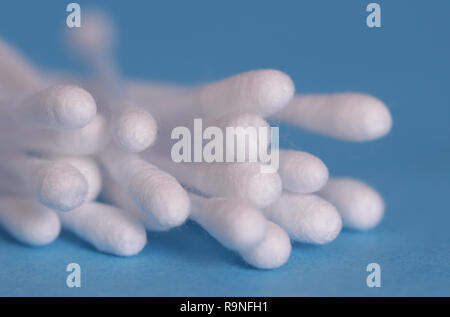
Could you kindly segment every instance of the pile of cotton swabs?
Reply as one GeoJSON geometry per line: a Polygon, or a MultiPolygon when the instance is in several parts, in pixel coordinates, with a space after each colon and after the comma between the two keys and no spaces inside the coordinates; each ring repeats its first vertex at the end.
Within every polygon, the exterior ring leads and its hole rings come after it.
{"type": "MultiPolygon", "coordinates": [[[[349,178],[329,178],[328,169],[320,159],[304,151],[279,150],[279,169],[273,172],[264,172],[260,161],[237,162],[175,162],[171,156],[171,132],[177,126],[190,126],[198,117],[209,126],[224,127],[270,127],[265,119],[290,123],[306,130],[349,141],[369,141],[386,135],[391,129],[392,119],[386,106],[376,98],[359,93],[345,93],[322,95],[295,95],[294,85],[288,74],[275,70],[257,70],[239,74],[216,82],[190,87],[121,80],[110,55],[114,35],[109,20],[97,13],[83,16],[83,27],[69,32],[71,46],[93,67],[95,79],[86,80],[40,72],[4,42],[0,42],[0,224],[12,236],[23,243],[35,246],[46,245],[56,240],[62,228],[71,231],[100,251],[121,256],[137,255],[147,243],[146,230],[163,231],[182,225],[188,219],[197,223],[228,249],[235,251],[249,264],[258,268],[275,268],[285,264],[291,252],[291,240],[314,244],[325,244],[333,241],[344,227],[367,231],[379,223],[384,214],[384,202],[378,193],[363,182],[349,178]]],[[[255,140],[249,137],[245,152],[255,140]]]]}

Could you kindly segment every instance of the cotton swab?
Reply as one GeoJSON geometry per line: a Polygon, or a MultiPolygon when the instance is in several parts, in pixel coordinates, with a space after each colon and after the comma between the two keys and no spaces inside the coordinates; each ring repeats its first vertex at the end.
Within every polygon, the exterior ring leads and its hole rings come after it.
{"type": "Polygon", "coordinates": [[[262,164],[258,163],[175,163],[170,158],[166,158],[158,154],[146,153],[146,158],[162,169],[175,176],[184,185],[190,186],[206,195],[221,197],[234,197],[249,201],[257,207],[260,208],[266,207],[275,201],[281,193],[282,186],[280,176],[276,173],[262,173],[262,164]]]}
{"type": "MultiPolygon", "coordinates": [[[[105,13],[92,9],[84,11],[83,16],[83,27],[68,30],[68,43],[73,50],[78,53],[83,55],[83,57],[89,60],[93,58],[100,59],[107,57],[110,59],[109,51],[112,49],[116,40],[116,36],[113,24],[111,20],[105,13]]],[[[102,60],[110,65],[111,61],[107,60],[108,61],[102,60]]],[[[97,62],[101,63],[102,61],[97,62]]]]}
{"type": "Polygon", "coordinates": [[[306,152],[287,150],[279,150],[279,157],[280,160],[278,172],[281,178],[284,189],[297,193],[303,194],[314,193],[323,187],[328,180],[329,173],[327,167],[320,159],[313,155],[306,152]]]}
{"type": "Polygon", "coordinates": [[[0,196],[0,226],[4,228],[13,237],[23,243],[34,246],[41,246],[49,244],[55,240],[59,235],[61,226],[60,221],[56,213],[40,204],[32,199],[9,196],[0,196]]]}
{"type": "Polygon", "coordinates": [[[18,125],[23,126],[33,126],[38,128],[55,129],[61,130],[82,128],[93,120],[97,111],[96,103],[93,97],[86,91],[80,87],[68,85],[56,85],[25,97],[17,100],[0,101],[0,120],[2,124],[11,126],[13,128],[18,125]]]}
{"type": "Polygon", "coordinates": [[[384,136],[391,130],[392,124],[392,119],[389,110],[383,102],[376,98],[368,95],[357,93],[338,93],[332,94],[302,95],[295,97],[289,105],[280,111],[272,115],[271,118],[280,121],[288,122],[310,131],[345,140],[352,141],[370,141],[384,136]]]}
{"type": "Polygon", "coordinates": [[[111,128],[115,140],[122,148],[131,152],[141,152],[143,151],[153,144],[156,139],[157,133],[157,124],[153,117],[149,113],[149,112],[137,107],[131,106],[124,109],[116,114],[113,114],[111,128]]]}
{"type": "MultiPolygon", "coordinates": [[[[96,199],[102,187],[102,176],[98,165],[93,159],[88,157],[74,156],[54,157],[50,156],[45,158],[48,159],[63,161],[78,170],[85,179],[87,184],[87,193],[84,201],[88,202],[96,199]]],[[[17,181],[17,177],[9,171],[9,172],[2,170],[0,165],[0,188],[0,192],[25,196],[29,193],[20,181],[17,181]]]]}
{"type": "Polygon", "coordinates": [[[216,198],[206,199],[194,194],[190,194],[191,200],[193,204],[192,212],[190,218],[199,224],[224,246],[234,251],[246,250],[254,247],[260,243],[265,237],[267,229],[267,222],[261,211],[260,211],[247,202],[238,199],[226,198],[216,198]]]}
{"type": "Polygon", "coordinates": [[[103,153],[100,158],[102,162],[115,181],[120,183],[129,193],[135,202],[146,216],[152,218],[153,222],[158,224],[162,227],[173,227],[181,225],[188,217],[190,209],[190,201],[186,192],[174,177],[135,155],[123,152],[114,148],[110,148],[103,153]]]}
{"type": "Polygon", "coordinates": [[[35,91],[40,89],[46,85],[44,81],[39,74],[22,56],[22,55],[2,40],[0,40],[0,90],[3,96],[14,96],[18,94],[21,94],[25,91],[35,91]]]}
{"type": "Polygon", "coordinates": [[[334,240],[338,235],[342,227],[342,222],[341,217],[335,207],[323,199],[315,195],[303,195],[284,192],[279,199],[272,205],[263,210],[267,218],[271,220],[279,225],[288,232],[291,237],[296,241],[315,244],[325,244],[334,240]]]}
{"type": "Polygon", "coordinates": [[[59,213],[64,228],[70,230],[82,239],[88,242],[100,251],[111,254],[121,256],[130,256],[138,254],[144,247],[147,241],[145,229],[138,219],[122,210],[109,205],[94,202],[90,202],[83,205],[78,208],[66,213],[59,213]]]}
{"type": "Polygon", "coordinates": [[[8,130],[4,130],[0,126],[0,144],[4,149],[9,148],[23,150],[41,151],[58,154],[77,155],[88,155],[101,152],[109,142],[108,124],[105,118],[101,115],[97,114],[93,121],[80,129],[61,131],[42,129],[37,130],[33,129],[25,129],[16,130],[14,135],[9,135],[8,130]]]}
{"type": "Polygon", "coordinates": [[[246,163],[209,163],[205,161],[193,163],[175,163],[169,156],[170,130],[176,126],[192,122],[196,118],[204,119],[205,127],[216,128],[223,132],[228,128],[271,128],[263,117],[294,124],[311,131],[351,141],[368,141],[384,136],[391,129],[392,119],[386,105],[374,97],[355,93],[299,96],[292,100],[295,88],[289,76],[277,70],[267,69],[251,71],[197,87],[179,87],[143,82],[122,83],[109,51],[116,36],[108,19],[102,15],[86,12],[83,16],[83,28],[71,30],[72,42],[78,52],[83,54],[96,71],[97,79],[92,85],[93,98],[87,91],[75,85],[49,85],[50,77],[43,76],[0,40],[0,95],[4,100],[0,105],[0,180],[0,192],[0,224],[20,241],[34,245],[42,245],[52,242],[60,232],[60,218],[65,227],[101,251],[122,256],[135,255],[143,249],[147,241],[145,229],[163,231],[181,225],[188,218],[198,223],[227,248],[238,252],[246,262],[258,268],[267,269],[279,267],[287,261],[291,251],[290,237],[301,242],[323,244],[334,240],[344,226],[365,231],[377,225],[384,214],[384,202],[377,192],[364,183],[350,179],[330,179],[327,186],[328,170],[321,160],[308,153],[296,151],[280,151],[279,173],[263,172],[267,166],[253,156],[251,149],[266,150],[271,142],[270,134],[247,134],[245,144],[229,146],[224,142],[223,152],[238,157],[237,152],[244,152],[246,163]],[[162,127],[159,147],[143,155],[149,162],[130,152],[142,152],[156,141],[157,125],[150,112],[155,114],[162,127]],[[102,188],[103,197],[121,208],[93,202],[102,188]],[[31,194],[45,206],[64,213],[57,214],[29,198],[15,198],[14,195],[27,196],[31,194]],[[201,193],[188,195],[179,181],[189,189],[201,193]],[[65,156],[94,154],[98,157],[65,156]],[[320,189],[320,197],[310,194],[320,189]],[[96,100],[101,114],[96,115],[96,100]],[[100,171],[96,158],[102,162],[100,171]],[[190,199],[195,207],[190,211],[190,199]],[[109,136],[116,142],[110,145],[109,136]],[[201,198],[201,194],[215,198],[201,198]]]}
{"type": "Polygon", "coordinates": [[[90,63],[96,71],[98,78],[98,98],[101,99],[110,114],[110,122],[112,134],[119,145],[125,150],[132,152],[141,152],[150,146],[156,138],[157,127],[156,122],[148,111],[135,105],[127,96],[124,90],[121,89],[122,86],[110,53],[111,44],[114,38],[114,34],[112,25],[105,15],[94,11],[87,11],[83,17],[83,27],[76,30],[70,30],[71,40],[70,42],[78,52],[82,54],[90,63]]]}
{"type": "Polygon", "coordinates": [[[104,173],[103,176],[104,180],[104,184],[102,188],[101,197],[102,200],[112,204],[131,214],[141,221],[148,230],[153,231],[167,231],[182,223],[177,224],[173,222],[162,221],[162,222],[155,218],[152,214],[140,209],[130,195],[126,188],[114,180],[112,178],[108,173],[104,173]]]}
{"type": "Polygon", "coordinates": [[[65,156],[58,159],[62,160],[61,159],[77,169],[84,177],[87,183],[88,190],[85,199],[86,202],[94,201],[100,193],[102,186],[102,177],[100,169],[96,161],[92,158],[84,156],[65,156]]]}
{"type": "Polygon", "coordinates": [[[216,118],[226,115],[233,115],[245,113],[253,113],[266,117],[278,111],[289,103],[293,96],[295,88],[291,78],[283,72],[271,69],[266,69],[246,72],[215,82],[191,89],[187,92],[174,94],[170,93],[165,96],[160,95],[156,99],[147,98],[141,99],[144,95],[142,91],[138,91],[133,85],[128,87],[130,98],[143,105],[149,104],[149,108],[161,122],[173,123],[182,118],[201,118],[205,119],[216,118]]]}
{"type": "Polygon", "coordinates": [[[257,246],[240,252],[240,254],[246,262],[255,267],[261,269],[272,269],[277,268],[285,264],[289,257],[291,252],[291,243],[288,234],[278,225],[268,220],[266,236],[257,246]]]}
{"type": "Polygon", "coordinates": [[[348,228],[364,231],[374,228],[380,222],[383,217],[385,206],[383,199],[375,190],[363,182],[349,178],[331,178],[325,187],[318,193],[325,199],[331,202],[338,210],[342,217],[344,226],[348,228]]]}
{"type": "Polygon", "coordinates": [[[75,208],[81,205],[85,200],[88,190],[88,186],[86,180],[80,171],[62,159],[58,160],[44,160],[20,154],[15,155],[3,156],[0,162],[2,166],[13,170],[20,178],[23,184],[28,187],[30,191],[42,204],[51,209],[59,211],[67,211],[75,208]]]}

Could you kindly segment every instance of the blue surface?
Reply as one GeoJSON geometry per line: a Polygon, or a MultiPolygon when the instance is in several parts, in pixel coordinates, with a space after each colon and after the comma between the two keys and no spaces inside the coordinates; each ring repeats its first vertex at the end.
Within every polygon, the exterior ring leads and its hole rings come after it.
{"type": "MultiPolygon", "coordinates": [[[[348,175],[363,179],[377,188],[386,200],[387,208],[385,219],[377,229],[365,234],[345,231],[330,245],[319,247],[295,244],[289,262],[279,270],[261,271],[250,268],[234,254],[226,250],[195,225],[189,224],[167,233],[149,234],[149,243],[140,256],[124,259],[98,253],[79,239],[65,232],[54,245],[39,249],[22,246],[0,231],[0,296],[42,295],[87,296],[242,296],[338,296],[450,296],[450,88],[450,36],[450,1],[377,1],[382,6],[382,29],[368,29],[365,24],[365,5],[371,1],[145,1],[115,1],[99,2],[116,20],[120,34],[118,58],[125,76],[190,83],[208,81],[251,69],[271,67],[286,71],[294,79],[298,92],[362,91],[375,95],[388,103],[393,115],[394,127],[391,135],[381,140],[364,144],[356,144],[327,139],[284,126],[280,130],[282,146],[310,151],[323,159],[333,175],[348,175]],[[82,289],[68,289],[65,284],[65,266],[71,262],[80,263],[82,270],[82,289]],[[366,264],[378,262],[382,269],[382,288],[371,289],[366,286],[366,264]]],[[[83,66],[69,57],[61,42],[66,15],[64,1],[8,1],[0,3],[0,35],[24,51],[37,64],[48,68],[84,72],[83,66]]],[[[86,1],[78,1],[83,8],[86,1]]]]}

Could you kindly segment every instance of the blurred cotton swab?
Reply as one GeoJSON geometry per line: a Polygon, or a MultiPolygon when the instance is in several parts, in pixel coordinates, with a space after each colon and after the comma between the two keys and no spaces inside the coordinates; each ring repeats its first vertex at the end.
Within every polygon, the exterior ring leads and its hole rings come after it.
{"type": "Polygon", "coordinates": [[[265,238],[267,227],[267,222],[262,213],[247,202],[238,199],[226,198],[217,198],[205,199],[192,193],[190,196],[193,203],[192,213],[190,218],[199,224],[224,246],[232,250],[246,250],[256,246],[265,238]]]}
{"type": "Polygon", "coordinates": [[[11,236],[23,243],[34,246],[39,246],[46,245],[54,241],[59,236],[61,225],[58,217],[55,212],[43,206],[34,200],[26,198],[0,196],[0,224],[11,236]]]}
{"type": "Polygon", "coordinates": [[[262,164],[258,163],[175,163],[169,158],[156,154],[148,153],[146,157],[157,166],[175,176],[182,184],[190,186],[199,191],[207,195],[219,197],[231,197],[240,198],[249,202],[260,208],[268,206],[276,200],[281,193],[282,186],[280,178],[277,173],[262,173],[262,164]]]}
{"type": "Polygon", "coordinates": [[[374,228],[383,218],[385,206],[382,197],[372,188],[363,182],[349,178],[331,178],[325,187],[318,193],[325,199],[332,203],[337,209],[341,215],[345,227],[353,229],[365,231],[374,228]]]}
{"type": "Polygon", "coordinates": [[[69,31],[71,45],[88,60],[95,70],[98,78],[98,95],[106,107],[110,115],[110,122],[112,134],[114,138],[123,149],[133,152],[140,152],[144,150],[152,144],[156,138],[156,133],[157,129],[156,122],[147,110],[141,108],[134,104],[126,95],[126,91],[122,89],[121,81],[117,73],[115,65],[112,61],[111,54],[112,44],[115,36],[112,24],[106,15],[96,11],[87,11],[83,16],[83,27],[78,29],[69,31]]]}
{"type": "Polygon", "coordinates": [[[280,111],[272,115],[271,119],[288,122],[310,131],[345,140],[352,141],[369,141],[385,136],[390,130],[392,126],[392,119],[389,110],[383,102],[376,98],[368,95],[357,93],[338,93],[334,94],[301,95],[294,98],[289,105],[280,111]]]}
{"type": "Polygon", "coordinates": [[[319,190],[326,184],[329,175],[328,170],[324,163],[318,158],[315,156],[305,152],[289,150],[280,150],[279,153],[280,160],[278,173],[279,173],[282,180],[283,188],[296,193],[304,194],[313,193],[319,190]]]}
{"type": "Polygon", "coordinates": [[[116,206],[117,206],[126,212],[131,214],[141,221],[148,230],[153,231],[166,231],[179,225],[183,222],[175,223],[172,221],[161,221],[150,213],[139,208],[138,204],[134,201],[126,187],[115,181],[107,172],[103,174],[104,183],[101,194],[101,199],[116,206]]]}
{"type": "Polygon", "coordinates": [[[181,225],[187,219],[190,209],[190,201],[186,192],[174,177],[170,175],[144,160],[133,154],[129,154],[113,148],[111,148],[101,154],[101,160],[114,180],[122,185],[130,195],[134,201],[146,216],[151,218],[162,227],[172,227],[181,225]]]}
{"type": "Polygon", "coordinates": [[[157,131],[157,126],[156,122],[148,112],[140,108],[131,106],[129,107],[124,107],[125,109],[116,114],[112,115],[111,131],[116,141],[122,148],[132,152],[140,152],[146,149],[156,141],[157,131]]]}
{"type": "Polygon", "coordinates": [[[341,217],[335,207],[323,199],[315,195],[306,195],[294,194],[285,192],[281,196],[279,200],[272,205],[263,210],[266,216],[271,220],[279,225],[288,232],[291,237],[297,241],[315,244],[324,244],[333,241],[338,235],[342,227],[341,217]]]}
{"type": "MultiPolygon", "coordinates": [[[[86,181],[87,187],[87,192],[84,200],[85,202],[94,201],[100,193],[102,186],[102,177],[100,169],[98,165],[93,158],[85,156],[50,156],[44,158],[53,161],[65,162],[79,171],[86,181]]],[[[27,192],[23,185],[15,181],[14,175],[2,173],[4,174],[0,174],[0,178],[4,178],[8,182],[0,182],[1,186],[1,191],[23,195],[27,195],[27,192]]]]}
{"type": "Polygon", "coordinates": [[[28,92],[39,90],[46,86],[46,84],[37,71],[23,58],[19,52],[12,48],[4,41],[0,40],[0,91],[5,96],[14,96],[28,92]]]}
{"type": "Polygon", "coordinates": [[[85,199],[86,202],[93,201],[96,199],[100,192],[102,187],[102,177],[100,169],[98,165],[93,158],[91,158],[84,156],[65,156],[60,158],[78,170],[84,177],[86,181],[88,189],[85,199]]]}
{"type": "Polygon", "coordinates": [[[80,171],[62,159],[58,160],[45,160],[31,157],[21,154],[10,155],[2,156],[0,162],[3,167],[11,169],[21,180],[24,185],[29,188],[32,195],[36,197],[41,203],[49,208],[59,211],[67,211],[75,208],[79,206],[85,201],[88,190],[88,185],[85,178],[80,171]]]}
{"type": "Polygon", "coordinates": [[[138,254],[144,247],[147,241],[145,229],[138,219],[124,211],[112,206],[99,203],[91,202],[85,204],[78,208],[69,212],[59,214],[64,228],[70,230],[82,239],[87,241],[100,251],[120,256],[130,256],[138,254]]]}
{"type": "Polygon", "coordinates": [[[19,126],[25,126],[28,128],[32,126],[39,128],[64,130],[65,129],[74,129],[84,127],[94,119],[97,110],[95,101],[91,95],[83,89],[76,86],[62,85],[58,85],[40,91],[18,100],[6,100],[0,101],[0,121],[3,125],[10,126],[12,131],[19,126]]]}
{"type": "Polygon", "coordinates": [[[206,199],[200,197],[192,193],[191,196],[194,206],[191,218],[199,224],[222,244],[229,249],[237,251],[247,263],[257,268],[266,269],[271,269],[276,268],[284,264],[289,257],[291,250],[291,246],[288,234],[284,230],[274,223],[266,220],[262,215],[261,212],[242,200],[218,198],[206,199]]]}
{"type": "Polygon", "coordinates": [[[266,234],[263,240],[259,244],[252,248],[245,250],[239,252],[246,262],[255,267],[261,269],[272,269],[280,267],[287,262],[291,252],[291,245],[289,235],[278,225],[270,221],[268,221],[266,234]]]}
{"type": "MultiPolygon", "coordinates": [[[[128,89],[131,98],[143,105],[147,104],[150,110],[164,123],[174,123],[183,118],[216,118],[226,115],[233,115],[245,113],[253,113],[266,117],[280,110],[290,102],[295,90],[294,84],[289,76],[282,72],[270,69],[246,72],[215,82],[198,87],[194,87],[189,90],[184,89],[182,93],[174,93],[170,89],[166,95],[162,93],[156,95],[151,92],[148,97],[140,88],[130,85],[128,89]]],[[[150,85],[147,90],[153,89],[150,85]]]]}

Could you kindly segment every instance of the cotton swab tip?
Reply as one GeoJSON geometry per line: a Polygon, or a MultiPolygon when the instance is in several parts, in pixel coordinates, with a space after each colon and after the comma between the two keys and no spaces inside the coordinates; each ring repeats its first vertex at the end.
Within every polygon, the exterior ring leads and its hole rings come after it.
{"type": "Polygon", "coordinates": [[[0,224],[16,239],[26,244],[34,246],[41,246],[49,244],[57,238],[60,232],[61,226],[59,218],[55,212],[43,206],[32,199],[11,197],[0,197],[0,224]]]}
{"type": "Polygon", "coordinates": [[[157,125],[154,119],[147,111],[137,108],[133,108],[123,111],[117,118],[117,122],[115,128],[116,129],[115,134],[117,140],[121,147],[131,152],[141,152],[150,146],[156,140],[157,130],[157,125]]]}
{"type": "Polygon", "coordinates": [[[329,173],[328,169],[324,163],[320,159],[315,156],[305,152],[286,150],[280,150],[280,163],[279,172],[283,185],[284,189],[297,193],[306,194],[315,192],[322,188],[328,181],[329,173]]]}
{"type": "Polygon", "coordinates": [[[282,183],[280,177],[278,173],[259,173],[254,175],[249,176],[248,182],[246,188],[246,194],[247,196],[243,199],[247,199],[253,203],[259,208],[263,208],[271,204],[278,199],[282,191],[282,183]]]}
{"type": "Polygon", "coordinates": [[[153,197],[155,211],[158,210],[158,213],[153,213],[160,225],[165,228],[173,228],[182,225],[188,217],[190,212],[190,201],[188,195],[181,186],[171,185],[173,186],[166,186],[157,192],[157,196],[153,197]]]}
{"type": "Polygon", "coordinates": [[[362,131],[362,141],[369,140],[374,140],[382,137],[388,134],[392,127],[392,117],[389,110],[384,103],[380,100],[374,97],[367,95],[360,94],[360,99],[365,102],[361,102],[361,106],[358,110],[361,114],[362,127],[365,127],[365,131],[362,131]]]}
{"type": "Polygon", "coordinates": [[[88,185],[86,180],[79,170],[69,164],[61,162],[53,162],[45,164],[39,168],[33,178],[38,190],[38,196],[40,201],[46,206],[52,209],[60,211],[69,211],[81,205],[84,201],[88,192],[88,185]]]}
{"type": "Polygon", "coordinates": [[[342,222],[341,217],[335,207],[325,200],[315,195],[303,195],[284,192],[278,201],[264,210],[267,217],[285,229],[294,240],[301,242],[317,244],[325,244],[334,240],[340,232],[342,227],[342,222]]]}
{"type": "Polygon", "coordinates": [[[291,250],[291,245],[289,236],[281,227],[274,223],[269,221],[266,236],[256,247],[241,252],[241,255],[245,261],[256,268],[265,269],[273,269],[282,266],[289,258],[291,250]]]}
{"type": "Polygon", "coordinates": [[[95,202],[91,202],[83,205],[78,208],[68,212],[59,214],[64,228],[69,229],[81,238],[87,241],[100,251],[120,256],[130,256],[138,254],[145,246],[147,242],[147,238],[145,229],[141,222],[132,215],[116,207],[95,202]]]}
{"type": "Polygon", "coordinates": [[[357,230],[366,231],[375,227],[382,220],[384,213],[385,205],[381,195],[368,185],[360,181],[349,178],[332,178],[320,192],[321,196],[332,203],[338,210],[341,215],[345,227],[357,230]]]}
{"type": "Polygon", "coordinates": [[[100,192],[102,187],[102,177],[100,169],[98,165],[94,159],[82,156],[69,156],[63,158],[69,164],[76,168],[84,177],[87,183],[88,187],[88,192],[85,198],[85,201],[92,201],[96,199],[100,192]]]}
{"type": "Polygon", "coordinates": [[[334,206],[325,201],[321,201],[323,202],[318,202],[314,209],[315,210],[305,217],[304,221],[309,224],[306,231],[308,238],[307,242],[318,244],[324,244],[328,243],[332,241],[338,236],[341,231],[342,227],[342,220],[338,212],[334,206]]]}
{"type": "Polygon", "coordinates": [[[82,128],[91,122],[94,118],[97,112],[96,102],[90,93],[80,87],[72,85],[55,85],[28,96],[19,102],[16,108],[16,121],[22,124],[29,124],[37,126],[38,128],[64,130],[82,128]]]}
{"type": "Polygon", "coordinates": [[[289,103],[294,96],[295,87],[290,77],[286,74],[277,70],[269,69],[263,69],[246,72],[227,78],[217,82],[205,85],[198,90],[197,100],[201,105],[202,110],[206,117],[216,118],[222,115],[228,114],[255,113],[265,117],[270,115],[278,111],[289,103]]]}
{"type": "Polygon", "coordinates": [[[197,222],[214,237],[226,247],[232,250],[245,250],[254,247],[264,239],[267,229],[267,221],[261,212],[249,203],[239,199],[227,198],[212,198],[196,204],[199,199],[194,196],[193,200],[196,205],[192,213],[191,218],[197,222]]]}
{"type": "Polygon", "coordinates": [[[51,88],[46,93],[47,103],[54,102],[55,105],[53,114],[57,122],[59,122],[61,127],[73,129],[80,128],[91,122],[94,118],[97,112],[97,107],[94,98],[85,90],[76,86],[64,85],[60,85],[51,88]]]}
{"type": "Polygon", "coordinates": [[[262,70],[256,72],[251,86],[255,97],[256,95],[264,115],[269,115],[279,110],[288,104],[293,98],[295,91],[295,86],[291,78],[283,72],[272,69],[262,70]]]}

